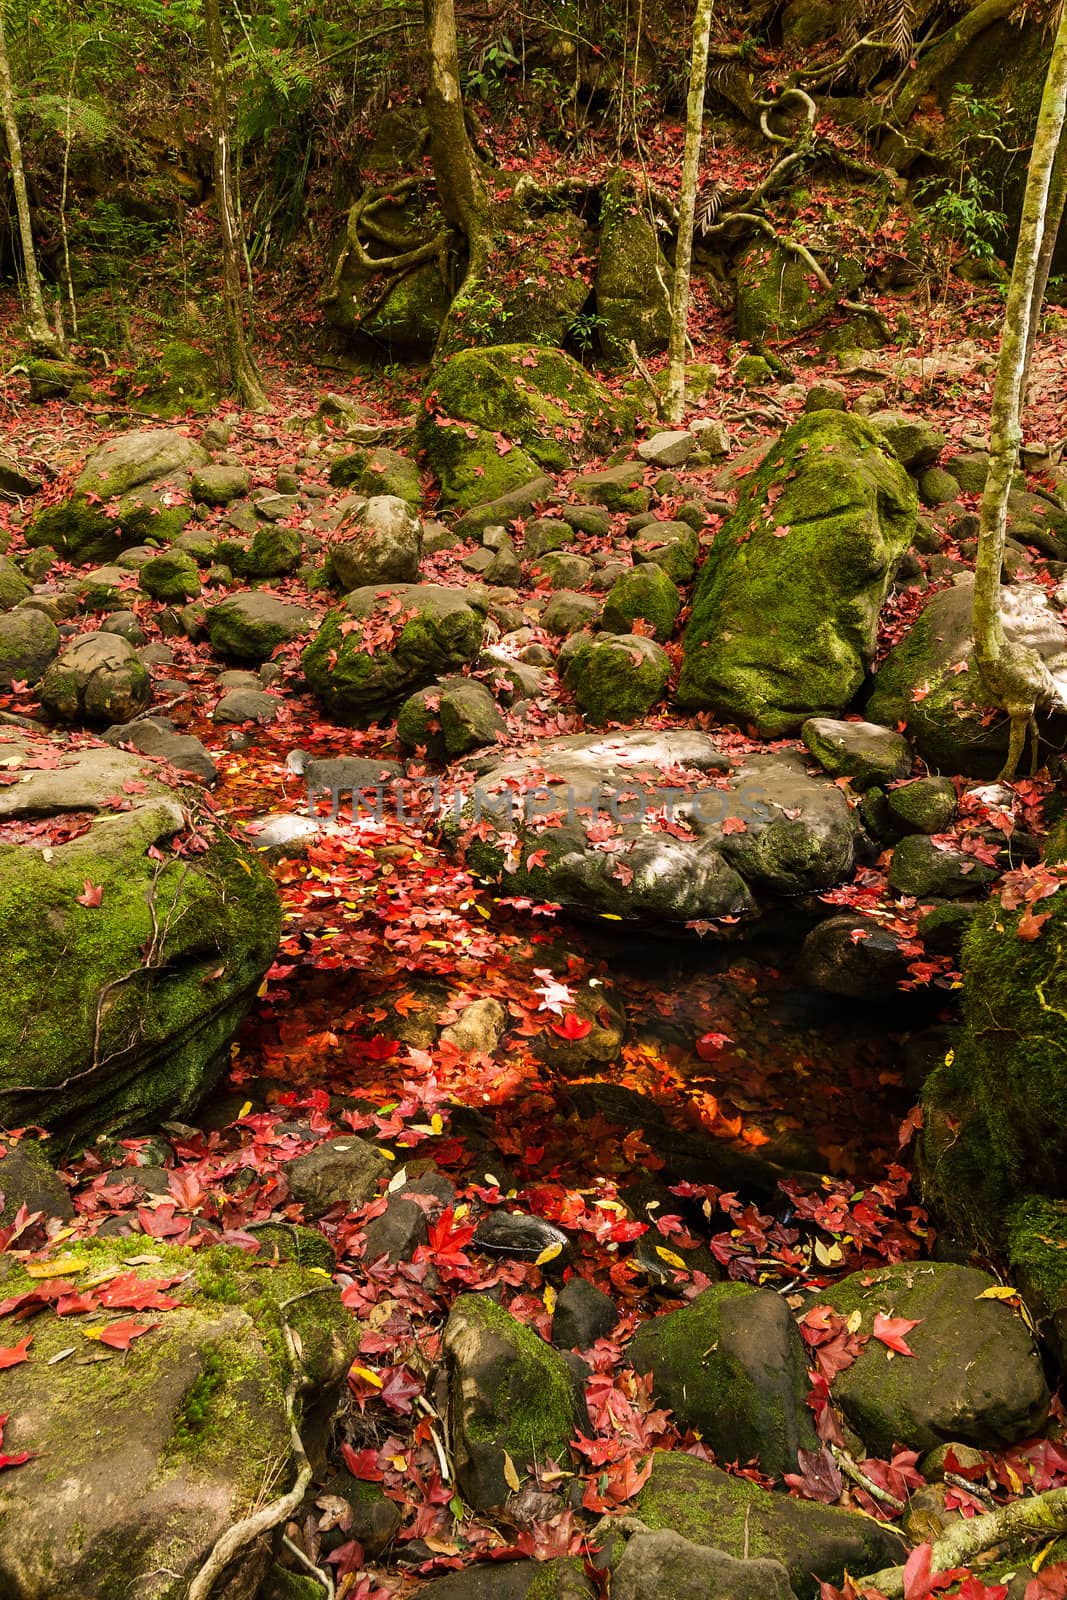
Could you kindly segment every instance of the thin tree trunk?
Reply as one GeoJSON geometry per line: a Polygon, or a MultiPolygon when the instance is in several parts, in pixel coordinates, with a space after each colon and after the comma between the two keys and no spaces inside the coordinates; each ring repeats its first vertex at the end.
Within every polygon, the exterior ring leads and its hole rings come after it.
{"type": "Polygon", "coordinates": [[[1028,172],[1021,223],[1006,306],[997,373],[991,407],[990,465],[982,501],[975,579],[973,620],[976,658],[987,693],[1012,719],[1008,762],[1002,776],[1012,777],[1041,692],[1044,666],[1035,651],[1006,646],[1001,618],[1000,593],[1008,498],[1021,440],[1021,413],[1040,256],[1049,210],[1049,193],[1067,107],[1067,12],[1059,24],[1041,102],[1028,172]]]}
{"type": "Polygon", "coordinates": [[[681,422],[685,403],[685,363],[690,291],[693,237],[699,176],[703,116],[712,13],[712,0],[697,0],[693,24],[691,65],[676,248],[669,347],[669,376],[667,402],[667,418],[675,427],[681,422]]]}
{"type": "Polygon", "coordinates": [[[7,143],[23,259],[28,335],[32,346],[55,353],[62,349],[62,340],[50,325],[45,310],[33,239],[31,215],[14,102],[14,96],[2,13],[0,9],[0,106],[7,143]]]}
{"type": "Polygon", "coordinates": [[[268,411],[269,405],[260,376],[249,348],[244,321],[240,263],[241,253],[233,194],[229,104],[227,77],[227,51],[221,17],[220,0],[205,0],[205,16],[210,67],[214,183],[222,246],[224,338],[231,379],[241,401],[246,408],[259,412],[268,411]]]}
{"type": "Polygon", "coordinates": [[[442,325],[440,345],[444,343],[449,323],[462,314],[465,300],[471,296],[488,263],[492,236],[489,197],[467,133],[461,84],[453,0],[423,0],[427,58],[427,92],[426,101],[430,138],[430,151],[439,202],[447,220],[466,236],[468,260],[463,282],[442,325]]]}
{"type": "Polygon", "coordinates": [[[1067,139],[1062,132],[1051,177],[1046,217],[1038,260],[1027,340],[1026,369],[1028,373],[1041,322],[1045,294],[1067,202],[1067,139]]]}

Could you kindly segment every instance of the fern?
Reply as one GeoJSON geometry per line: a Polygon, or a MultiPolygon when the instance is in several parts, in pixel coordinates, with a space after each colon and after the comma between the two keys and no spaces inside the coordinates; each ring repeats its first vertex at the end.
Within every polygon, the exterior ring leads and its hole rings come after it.
{"type": "Polygon", "coordinates": [[[69,127],[72,140],[95,146],[121,141],[122,135],[105,111],[98,106],[81,99],[43,92],[19,103],[20,115],[36,119],[49,130],[65,138],[69,127]]]}

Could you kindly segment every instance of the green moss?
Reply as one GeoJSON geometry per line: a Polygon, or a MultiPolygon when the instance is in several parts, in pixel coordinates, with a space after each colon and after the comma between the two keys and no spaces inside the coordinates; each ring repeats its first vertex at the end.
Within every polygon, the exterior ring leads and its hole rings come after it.
{"type": "Polygon", "coordinates": [[[575,1423],[575,1394],[573,1380],[564,1359],[531,1328],[519,1321],[485,1295],[463,1295],[455,1301],[452,1311],[512,1348],[515,1358],[506,1363],[488,1408],[465,1417],[468,1438],[475,1444],[494,1446],[509,1453],[520,1469],[532,1461],[566,1458],[575,1423]]]}
{"type": "Polygon", "coordinates": [[[963,1024],[955,1052],[926,1079],[923,1097],[926,1118],[920,1148],[923,1188],[930,1202],[962,1230],[985,1241],[996,1237],[1006,1207],[1021,1193],[1040,1191],[1056,1199],[1067,1195],[1067,1053],[1063,1044],[1067,1013],[1067,887],[1037,905],[1050,918],[1033,939],[1019,937],[1021,911],[1007,912],[993,902],[977,916],[963,942],[963,1024]]]}
{"type": "Polygon", "coordinates": [[[262,866],[220,835],[201,857],[150,860],[146,851],[170,825],[170,812],[149,806],[97,825],[87,836],[44,854],[19,845],[0,850],[0,940],[5,951],[5,1004],[0,1015],[0,1120],[13,1125],[37,1119],[46,1093],[50,1126],[86,1133],[133,1125],[153,1113],[180,1117],[190,1112],[221,1071],[230,1039],[276,949],[280,918],[276,893],[262,866]],[[103,890],[99,908],[78,904],[87,878],[103,890]],[[93,1074],[94,1050],[109,1070],[93,1074]],[[40,1005],[43,974],[48,982],[48,1006],[40,1005]],[[154,962],[143,965],[143,951],[155,948],[154,962]]]}
{"type": "Polygon", "coordinates": [[[216,405],[220,396],[215,359],[181,341],[172,341],[164,347],[157,362],[136,370],[130,385],[131,408],[136,412],[171,419],[186,414],[203,415],[216,405]]]}
{"type": "Polygon", "coordinates": [[[630,634],[634,620],[640,618],[651,625],[656,639],[663,642],[669,638],[681,608],[681,599],[675,584],[658,565],[646,564],[635,568],[618,579],[607,596],[601,620],[604,628],[612,633],[630,634]]]}
{"type": "Polygon", "coordinates": [[[666,348],[670,331],[670,300],[672,273],[660,247],[657,231],[636,191],[632,174],[621,171],[614,173],[603,188],[600,219],[601,235],[596,281],[597,333],[602,354],[611,364],[631,369],[630,342],[635,343],[640,354],[656,353],[666,348]]]}
{"type": "Polygon", "coordinates": [[[1023,1278],[1042,1303],[1047,1315],[1055,1308],[1062,1316],[1067,1310],[1067,1201],[1050,1199],[1044,1196],[1031,1195],[1011,1207],[1006,1219],[1005,1233],[1008,1259],[1013,1274],[1023,1278]]]}
{"type": "Polygon", "coordinates": [[[863,420],[838,411],[813,411],[786,431],[741,491],[737,509],[719,532],[700,575],[685,639],[677,702],[686,709],[707,708],[773,738],[798,728],[808,715],[839,715],[859,689],[873,654],[879,614],[892,574],[913,533],[917,506],[916,488],[886,446],[863,420]]]}
{"type": "Polygon", "coordinates": [[[610,723],[636,723],[645,717],[664,691],[670,674],[670,662],[664,651],[643,636],[627,635],[619,637],[596,638],[578,648],[568,662],[564,677],[587,721],[599,725],[610,723]]]}

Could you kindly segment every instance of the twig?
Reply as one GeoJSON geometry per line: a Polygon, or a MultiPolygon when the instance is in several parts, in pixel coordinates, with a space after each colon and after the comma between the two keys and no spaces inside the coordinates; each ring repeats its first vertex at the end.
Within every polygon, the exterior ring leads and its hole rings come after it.
{"type": "Polygon", "coordinates": [[[281,1327],[291,1368],[291,1373],[284,1397],[285,1416],[289,1424],[292,1455],[298,1464],[297,1480],[288,1492],[232,1526],[221,1535],[189,1587],[187,1600],[209,1600],[214,1585],[233,1561],[259,1537],[289,1518],[301,1504],[312,1478],[312,1468],[295,1420],[296,1400],[301,1387],[302,1370],[291,1328],[284,1321],[281,1327]]]}
{"type": "Polygon", "coordinates": [[[830,1450],[833,1458],[843,1474],[858,1486],[862,1488],[874,1498],[891,1509],[899,1516],[905,1509],[905,1503],[873,1482],[862,1470],[848,1452],[831,1443],[830,1450]]]}
{"type": "Polygon", "coordinates": [[[283,1535],[282,1543],[323,1586],[330,1600],[335,1600],[335,1588],[331,1577],[328,1572],[316,1565],[306,1553],[292,1540],[287,1535],[283,1535]]]}
{"type": "Polygon", "coordinates": [[[629,344],[629,348],[634,365],[645,384],[652,398],[657,417],[662,417],[662,400],[654,381],[648,369],[637,350],[636,341],[632,339],[629,344]]]}

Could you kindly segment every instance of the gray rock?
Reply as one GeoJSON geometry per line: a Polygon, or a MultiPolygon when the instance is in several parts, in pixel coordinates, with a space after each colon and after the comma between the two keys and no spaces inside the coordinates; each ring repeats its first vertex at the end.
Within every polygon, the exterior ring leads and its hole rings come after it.
{"type": "Polygon", "coordinates": [[[441,1041],[452,1045],[460,1051],[490,1055],[495,1051],[508,1025],[508,1014],[501,1002],[492,997],[484,997],[467,1005],[454,1023],[442,1029],[441,1041]]]}
{"type": "Polygon", "coordinates": [[[552,1342],[561,1348],[587,1350],[600,1338],[609,1336],[620,1320],[620,1313],[611,1297],[584,1278],[575,1273],[558,1293],[552,1319],[552,1342]]]}
{"type": "Polygon", "coordinates": [[[817,925],[806,937],[800,954],[799,975],[806,984],[822,992],[847,998],[876,1001],[903,1000],[899,984],[909,977],[908,960],[893,933],[869,918],[848,914],[829,918],[817,925]]]}
{"type": "Polygon", "coordinates": [[[165,762],[180,772],[190,773],[209,786],[215,783],[218,775],[216,766],[211,756],[200,740],[191,735],[179,733],[166,718],[145,717],[131,723],[114,725],[105,730],[102,736],[107,743],[117,747],[127,745],[142,754],[165,762]]]}
{"type": "Polygon", "coordinates": [[[683,464],[697,446],[697,440],[694,434],[681,430],[657,432],[637,446],[637,455],[645,463],[664,468],[683,464]]]}
{"type": "Polygon", "coordinates": [[[886,440],[905,468],[911,472],[918,473],[933,465],[948,442],[946,436],[924,418],[897,411],[876,411],[869,416],[869,422],[886,440]]]}
{"type": "Polygon", "coordinates": [[[340,1204],[346,1212],[358,1209],[376,1192],[379,1179],[389,1165],[376,1147],[354,1136],[331,1138],[305,1154],[282,1164],[293,1199],[302,1205],[307,1219],[316,1220],[340,1204]]]}
{"type": "Polygon", "coordinates": [[[634,723],[645,717],[664,692],[671,672],[671,660],[659,644],[644,635],[627,634],[618,636],[603,634],[582,642],[569,658],[563,676],[587,722],[597,725],[612,723],[634,723]]]}
{"type": "Polygon", "coordinates": [[[250,485],[249,473],[242,467],[212,463],[199,468],[191,475],[191,491],[195,500],[211,506],[225,506],[247,493],[250,485]]]}
{"type": "Polygon", "coordinates": [[[252,721],[264,725],[276,720],[280,706],[278,698],[260,689],[240,688],[230,691],[219,700],[212,713],[212,721],[219,725],[236,724],[252,721]]]}
{"type": "Polygon", "coordinates": [[[146,644],[146,636],[136,613],[132,611],[120,611],[109,614],[101,623],[99,632],[118,634],[136,648],[146,644]]]}
{"type": "Polygon", "coordinates": [[[567,590],[555,592],[542,613],[541,624],[545,631],[558,637],[567,637],[595,623],[600,614],[601,604],[595,597],[567,590]]]}
{"type": "Polygon", "coordinates": [[[397,720],[397,738],[409,750],[425,749],[431,759],[443,760],[453,759],[499,741],[506,732],[505,723],[488,688],[472,679],[455,677],[418,691],[401,706],[397,720]]]}
{"type": "Polygon", "coordinates": [[[3,1144],[0,1159],[0,1225],[10,1223],[23,1204],[29,1213],[40,1212],[46,1217],[68,1221],[74,1219],[75,1211],[69,1193],[49,1159],[44,1145],[37,1139],[23,1138],[16,1143],[3,1144]]]}
{"type": "Polygon", "coordinates": [[[16,565],[8,557],[0,555],[0,612],[9,611],[31,594],[31,585],[16,565]]]}
{"type": "Polygon", "coordinates": [[[902,831],[935,834],[945,831],[954,819],[957,808],[957,797],[954,783],[948,778],[927,777],[894,787],[887,794],[888,809],[894,821],[902,831]]]}
{"type": "Polygon", "coordinates": [[[417,579],[422,550],[422,525],[405,500],[395,495],[376,495],[341,523],[329,545],[327,565],[333,581],[346,592],[377,583],[414,583],[417,579]]]}
{"type": "Polygon", "coordinates": [[[814,383],[806,394],[804,405],[805,412],[824,410],[847,410],[847,392],[842,384],[830,379],[814,383]]]}
{"type": "Polygon", "coordinates": [[[610,512],[638,512],[647,510],[652,494],[644,484],[645,468],[641,462],[625,462],[579,476],[571,483],[572,490],[586,500],[603,506],[610,512]]]}

